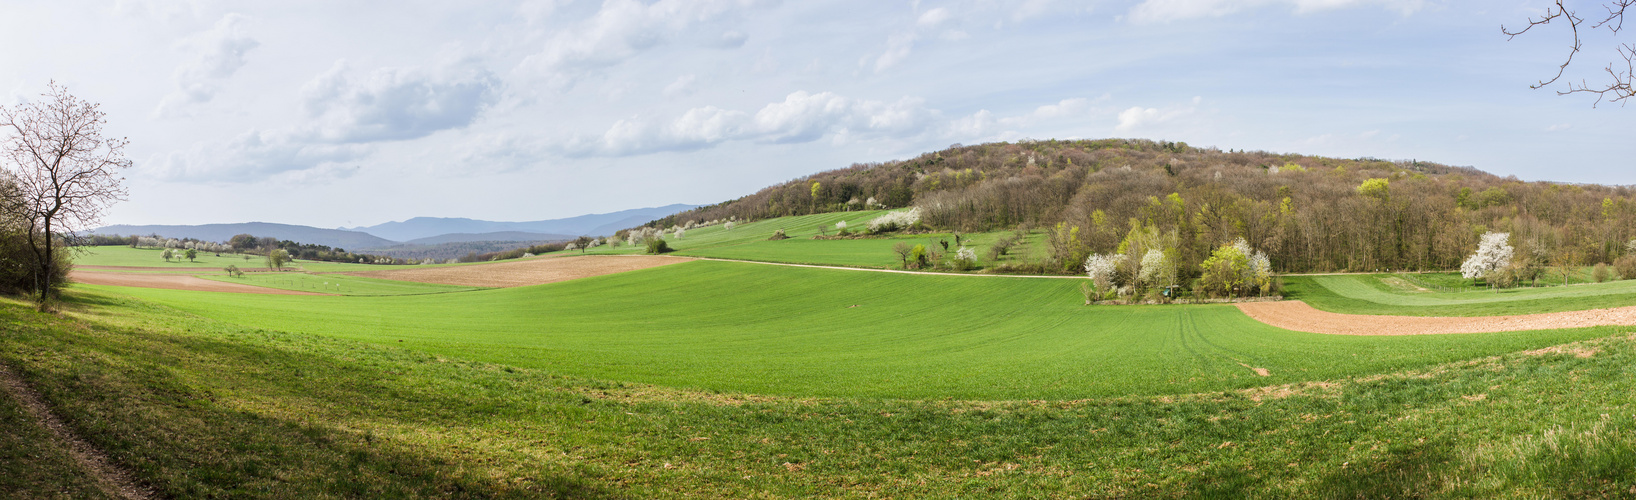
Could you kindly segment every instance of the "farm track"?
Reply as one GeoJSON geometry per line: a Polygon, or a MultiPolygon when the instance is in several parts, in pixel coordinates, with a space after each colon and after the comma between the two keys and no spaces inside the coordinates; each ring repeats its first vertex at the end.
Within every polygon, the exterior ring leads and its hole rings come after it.
{"type": "Polygon", "coordinates": [[[1423,317],[1344,314],[1318,310],[1301,301],[1237,303],[1238,308],[1253,319],[1275,327],[1297,331],[1342,335],[1409,335],[1483,333],[1576,328],[1599,326],[1636,326],[1636,306],[1605,309],[1508,316],[1464,317],[1423,317]]]}
{"type": "Polygon", "coordinates": [[[158,498],[151,490],[141,485],[130,471],[113,462],[105,453],[80,437],[58,417],[36,392],[17,374],[5,365],[0,365],[0,390],[26,409],[31,416],[56,439],[57,443],[82,467],[85,472],[94,478],[99,489],[110,497],[134,500],[158,498]]]}

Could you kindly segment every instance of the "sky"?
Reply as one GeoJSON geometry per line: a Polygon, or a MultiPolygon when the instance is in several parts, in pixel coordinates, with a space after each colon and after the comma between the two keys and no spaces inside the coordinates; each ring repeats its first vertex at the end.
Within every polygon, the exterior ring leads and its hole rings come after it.
{"type": "MultiPolygon", "coordinates": [[[[107,134],[129,138],[128,199],[107,211],[107,224],[193,224],[262,221],[329,227],[365,226],[420,216],[525,221],[681,203],[716,204],[783,181],[856,163],[905,159],[952,145],[1028,139],[1145,138],[1216,147],[1356,158],[1412,159],[1467,166],[1527,180],[1636,185],[1636,142],[1626,139],[1635,110],[1528,86],[1555,73],[1572,40],[1559,25],[1509,40],[1499,31],[1543,12],[1547,0],[1122,0],[808,1],[719,0],[333,1],[0,0],[0,106],[35,100],[53,80],[107,112],[107,134]]],[[[1621,38],[1594,31],[1563,81],[1597,80],[1621,38]]]]}

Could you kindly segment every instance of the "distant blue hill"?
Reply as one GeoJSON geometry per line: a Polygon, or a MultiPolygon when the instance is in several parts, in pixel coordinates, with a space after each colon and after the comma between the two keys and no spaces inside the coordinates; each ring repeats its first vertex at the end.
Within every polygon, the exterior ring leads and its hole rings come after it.
{"type": "Polygon", "coordinates": [[[194,225],[112,225],[93,230],[93,234],[144,235],[156,234],[169,238],[193,238],[206,241],[225,242],[235,235],[244,234],[322,245],[356,251],[420,245],[437,245],[468,242],[532,242],[569,240],[581,235],[602,236],[697,207],[694,205],[676,204],[663,207],[633,209],[613,213],[585,215],[561,219],[521,222],[499,222],[460,218],[419,217],[400,222],[390,222],[368,227],[328,229],[306,226],[260,222],[194,225]]]}
{"type": "Polygon", "coordinates": [[[513,232],[579,236],[584,235],[597,236],[610,235],[619,230],[636,226],[657,219],[697,207],[696,205],[675,204],[662,207],[642,208],[603,214],[594,214],[560,219],[518,222],[503,222],[458,218],[416,217],[405,221],[341,229],[368,233],[388,240],[407,241],[453,234],[481,235],[487,233],[513,232]]]}
{"type": "Polygon", "coordinates": [[[93,234],[144,235],[156,234],[169,238],[193,238],[206,241],[223,242],[238,234],[250,234],[259,237],[268,237],[308,244],[315,244],[352,250],[392,246],[398,243],[362,232],[318,228],[306,226],[259,222],[245,223],[192,225],[114,225],[95,229],[93,234]]]}

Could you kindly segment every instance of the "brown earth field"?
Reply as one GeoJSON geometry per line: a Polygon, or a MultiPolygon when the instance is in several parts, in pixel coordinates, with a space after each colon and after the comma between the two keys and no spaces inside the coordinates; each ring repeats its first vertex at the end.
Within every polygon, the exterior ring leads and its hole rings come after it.
{"type": "Polygon", "coordinates": [[[415,268],[339,273],[347,275],[392,280],[478,287],[503,288],[543,284],[649,268],[694,260],[683,257],[654,256],[583,256],[543,258],[475,265],[428,268],[415,268]]]}
{"type": "Polygon", "coordinates": [[[1318,310],[1300,301],[1237,303],[1239,309],[1252,318],[1272,326],[1290,330],[1316,333],[1346,335],[1406,335],[1476,333],[1576,328],[1598,326],[1636,326],[1636,306],[1605,309],[1508,316],[1470,317],[1423,317],[1343,314],[1318,310]]]}
{"type": "Polygon", "coordinates": [[[69,276],[72,282],[87,284],[217,292],[292,295],[329,295],[309,292],[277,289],[250,285],[209,280],[186,274],[150,274],[107,272],[100,272],[73,270],[69,276]]]}

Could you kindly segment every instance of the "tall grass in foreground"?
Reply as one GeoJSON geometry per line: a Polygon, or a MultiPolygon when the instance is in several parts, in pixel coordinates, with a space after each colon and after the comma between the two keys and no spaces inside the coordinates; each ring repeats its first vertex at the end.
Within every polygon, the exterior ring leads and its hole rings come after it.
{"type": "MultiPolygon", "coordinates": [[[[71,293],[68,318],[40,315],[21,302],[0,301],[0,361],[17,369],[83,435],[169,496],[265,498],[395,497],[400,498],[934,497],[1452,497],[1456,498],[1621,497],[1636,494],[1636,404],[1636,339],[1623,335],[1409,371],[1313,383],[1163,397],[1121,397],[1071,401],[910,401],[838,398],[789,398],[703,392],[571,377],[331,338],[232,325],[115,295],[71,293]]],[[[12,481],[14,497],[53,497],[60,462],[5,462],[5,472],[44,479],[12,481]]],[[[41,434],[0,414],[13,442],[38,447],[41,434]]]]}

